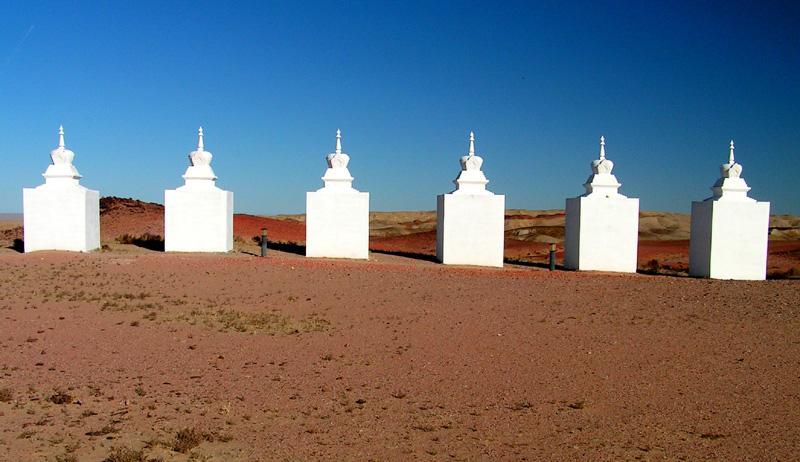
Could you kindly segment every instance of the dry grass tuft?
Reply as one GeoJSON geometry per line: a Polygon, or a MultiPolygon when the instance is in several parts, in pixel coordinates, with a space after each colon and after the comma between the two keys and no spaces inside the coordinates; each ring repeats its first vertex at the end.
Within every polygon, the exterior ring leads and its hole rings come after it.
{"type": "Polygon", "coordinates": [[[314,315],[299,319],[284,315],[277,311],[273,311],[265,313],[250,313],[241,311],[220,309],[216,311],[193,310],[186,315],[178,316],[178,320],[195,323],[199,321],[209,325],[219,324],[221,330],[232,330],[238,332],[264,332],[270,334],[289,334],[325,331],[331,327],[331,323],[325,319],[319,318],[314,315]]]}
{"type": "Polygon", "coordinates": [[[0,402],[6,403],[10,402],[13,398],[14,394],[13,395],[13,390],[9,387],[4,387],[0,389],[0,402]]]}
{"type": "Polygon", "coordinates": [[[55,404],[68,404],[72,403],[73,399],[74,398],[70,395],[62,392],[58,392],[52,396],[47,400],[55,404]]]}
{"type": "Polygon", "coordinates": [[[192,449],[198,446],[205,441],[213,441],[213,435],[199,431],[194,428],[185,428],[185,429],[178,431],[174,441],[172,442],[171,449],[176,452],[184,454],[188,453],[192,449]]]}
{"type": "Polygon", "coordinates": [[[126,447],[122,447],[120,448],[114,448],[111,453],[103,462],[147,462],[147,458],[143,450],[136,451],[126,447]]]}

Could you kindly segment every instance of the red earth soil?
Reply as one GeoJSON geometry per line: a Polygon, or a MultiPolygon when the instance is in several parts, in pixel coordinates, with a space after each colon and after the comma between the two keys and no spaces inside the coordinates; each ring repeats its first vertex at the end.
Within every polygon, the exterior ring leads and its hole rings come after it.
{"type": "Polygon", "coordinates": [[[313,259],[273,250],[267,258],[255,258],[256,244],[239,243],[239,251],[226,254],[171,254],[111,243],[108,250],[83,254],[47,251],[24,254],[0,248],[0,461],[190,461],[351,460],[356,461],[593,460],[797,460],[800,432],[800,284],[786,279],[750,282],[701,280],[682,277],[548,271],[534,266],[508,264],[503,268],[450,267],[419,259],[373,252],[369,261],[313,259]]]}

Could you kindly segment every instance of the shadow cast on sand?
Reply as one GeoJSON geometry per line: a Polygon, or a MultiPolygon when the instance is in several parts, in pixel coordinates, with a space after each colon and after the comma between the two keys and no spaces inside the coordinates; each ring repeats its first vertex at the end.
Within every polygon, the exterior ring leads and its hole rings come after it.
{"type": "Polygon", "coordinates": [[[438,263],[438,261],[434,255],[425,254],[417,253],[402,251],[394,251],[380,250],[370,249],[370,252],[403,257],[408,258],[436,263],[438,263]]]}
{"type": "Polygon", "coordinates": [[[276,242],[267,240],[267,245],[268,253],[270,249],[271,250],[275,250],[283,252],[296,254],[301,256],[305,256],[306,252],[306,246],[297,243],[289,242],[276,242]]]}
{"type": "MultiPolygon", "coordinates": [[[[550,266],[548,262],[537,262],[525,261],[507,258],[504,258],[504,264],[511,264],[519,266],[523,266],[540,268],[549,270],[550,266]]],[[[561,265],[556,264],[555,269],[557,271],[568,271],[561,265]]]]}
{"type": "Polygon", "coordinates": [[[165,252],[165,245],[163,240],[143,239],[133,239],[131,242],[132,245],[149,250],[160,252],[165,252]]]}
{"type": "Polygon", "coordinates": [[[18,239],[18,238],[13,241],[12,245],[8,246],[7,248],[15,251],[19,253],[24,253],[24,243],[23,239],[18,239]]]}

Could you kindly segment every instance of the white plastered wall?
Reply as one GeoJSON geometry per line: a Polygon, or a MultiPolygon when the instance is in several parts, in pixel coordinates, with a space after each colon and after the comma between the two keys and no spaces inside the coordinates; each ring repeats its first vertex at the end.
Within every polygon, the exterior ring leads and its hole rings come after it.
{"type": "Polygon", "coordinates": [[[765,280],[766,276],[768,247],[769,202],[747,202],[716,200],[692,202],[691,218],[690,255],[689,272],[690,276],[720,279],[765,280]]]}
{"type": "Polygon", "coordinates": [[[333,192],[328,188],[314,192],[307,192],[306,203],[306,257],[315,257],[369,259],[369,193],[346,190],[342,192],[333,192]]]}
{"type": "Polygon", "coordinates": [[[437,196],[437,259],[444,264],[472,265],[502,267],[504,254],[504,225],[505,195],[484,194],[476,195],[451,193],[437,196]]]}
{"type": "Polygon", "coordinates": [[[206,190],[179,188],[178,190],[165,190],[165,252],[227,252],[233,249],[233,192],[215,188],[206,190]]]}
{"type": "Polygon", "coordinates": [[[46,184],[35,188],[23,188],[24,251],[28,252],[43,250],[91,251],[100,247],[99,198],[99,192],[79,185],[50,185],[46,184]]]}
{"type": "Polygon", "coordinates": [[[623,272],[636,272],[637,266],[639,199],[633,198],[616,197],[610,198],[578,197],[567,199],[566,204],[564,265],[566,269],[623,272]]]}

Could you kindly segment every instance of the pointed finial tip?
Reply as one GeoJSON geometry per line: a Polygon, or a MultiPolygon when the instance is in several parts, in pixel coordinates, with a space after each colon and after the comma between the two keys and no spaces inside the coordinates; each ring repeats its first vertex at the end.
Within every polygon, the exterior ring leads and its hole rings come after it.
{"type": "Polygon", "coordinates": [[[470,134],[469,152],[468,155],[470,156],[474,156],[474,132],[471,131],[470,134]]]}
{"type": "Polygon", "coordinates": [[[59,129],[59,147],[61,148],[65,148],[64,135],[63,125],[61,125],[59,129]]]}
{"type": "Polygon", "coordinates": [[[204,149],[203,136],[203,130],[201,125],[198,130],[198,136],[199,140],[198,141],[198,151],[203,151],[204,149]]]}
{"type": "Polygon", "coordinates": [[[604,136],[601,136],[600,149],[599,158],[600,160],[604,160],[605,158],[605,152],[604,147],[605,145],[604,136]]]}

